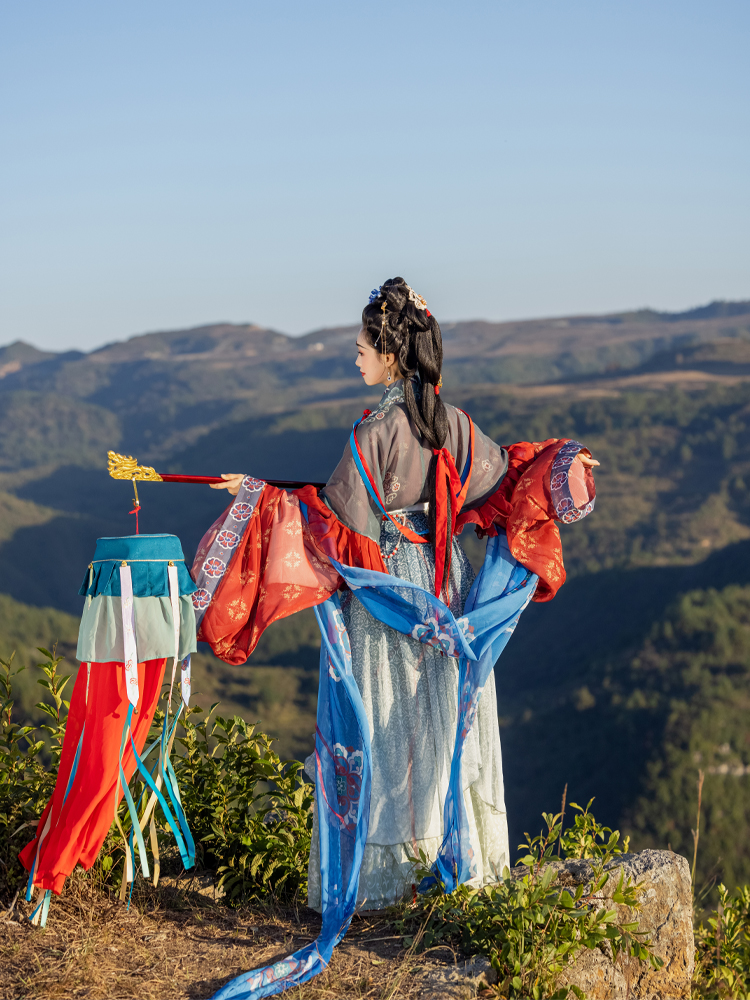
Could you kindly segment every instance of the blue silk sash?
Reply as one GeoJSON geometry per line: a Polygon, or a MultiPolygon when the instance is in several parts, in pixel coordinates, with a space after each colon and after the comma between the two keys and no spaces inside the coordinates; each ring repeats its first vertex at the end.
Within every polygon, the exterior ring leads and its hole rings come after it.
{"type": "MultiPolygon", "coordinates": [[[[326,968],[334,948],[346,933],[355,910],[360,871],[369,825],[371,777],[371,748],[369,726],[351,664],[351,648],[337,593],[314,608],[322,636],[316,734],[316,805],[319,827],[322,904],[322,927],[318,939],[279,962],[234,978],[215,994],[212,1000],[258,1000],[309,980],[326,968]]],[[[504,533],[489,539],[484,563],[468,595],[463,616],[457,619],[442,601],[416,584],[378,572],[346,566],[331,560],[356,597],[379,622],[458,659],[459,689],[456,733],[448,789],[443,810],[444,837],[431,876],[420,884],[420,892],[439,879],[449,892],[475,874],[461,780],[462,758],[466,737],[471,729],[485,682],[535,590],[537,579],[512,557],[504,533]]]]}

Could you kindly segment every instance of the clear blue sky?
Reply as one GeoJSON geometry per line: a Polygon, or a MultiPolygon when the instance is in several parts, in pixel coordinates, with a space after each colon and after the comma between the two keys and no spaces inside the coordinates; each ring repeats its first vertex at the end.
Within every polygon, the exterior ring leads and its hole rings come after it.
{"type": "Polygon", "coordinates": [[[0,344],[21,338],[41,346],[87,348],[137,333],[219,320],[252,321],[293,333],[356,321],[370,288],[400,273],[424,296],[439,319],[500,319],[641,307],[680,309],[716,298],[750,298],[750,4],[745,0],[461,0],[378,0],[241,0],[130,0],[126,3],[72,0],[5,0],[0,9],[0,273],[0,344]]]}

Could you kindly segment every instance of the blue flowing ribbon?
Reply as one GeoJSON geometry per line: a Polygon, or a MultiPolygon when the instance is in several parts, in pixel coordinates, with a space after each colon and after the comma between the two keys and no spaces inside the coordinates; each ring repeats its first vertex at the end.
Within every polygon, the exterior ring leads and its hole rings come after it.
{"type": "MultiPolygon", "coordinates": [[[[212,1000],[259,1000],[305,982],[326,968],[334,947],[344,936],[355,911],[361,864],[368,833],[372,768],[369,726],[358,687],[352,673],[350,643],[336,593],[314,609],[322,635],[316,735],[316,803],[319,831],[322,911],[322,928],[317,940],[272,965],[238,976],[213,995],[212,1000]]],[[[464,615],[456,619],[448,607],[434,595],[415,584],[379,572],[350,567],[331,560],[356,597],[378,621],[458,659],[459,695],[456,732],[448,789],[443,810],[444,837],[431,875],[419,887],[422,892],[439,880],[449,892],[472,876],[472,853],[461,779],[462,758],[466,737],[471,728],[485,682],[535,590],[537,577],[518,563],[511,554],[504,534],[488,541],[485,562],[468,595],[464,615]]]]}

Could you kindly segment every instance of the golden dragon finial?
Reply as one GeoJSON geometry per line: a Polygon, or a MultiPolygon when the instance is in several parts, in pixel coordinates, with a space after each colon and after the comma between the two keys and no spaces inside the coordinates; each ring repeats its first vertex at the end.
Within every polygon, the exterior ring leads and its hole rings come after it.
{"type": "Polygon", "coordinates": [[[163,481],[161,476],[151,467],[137,465],[137,460],[131,456],[122,455],[110,450],[108,454],[108,471],[110,476],[115,479],[144,481],[163,481]]]}

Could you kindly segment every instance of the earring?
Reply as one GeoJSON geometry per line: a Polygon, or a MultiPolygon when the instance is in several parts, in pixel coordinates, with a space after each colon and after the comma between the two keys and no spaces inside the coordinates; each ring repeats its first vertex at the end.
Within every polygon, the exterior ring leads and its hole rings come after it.
{"type": "Polygon", "coordinates": [[[390,370],[388,372],[387,381],[390,382],[391,382],[392,378],[390,370]]]}

